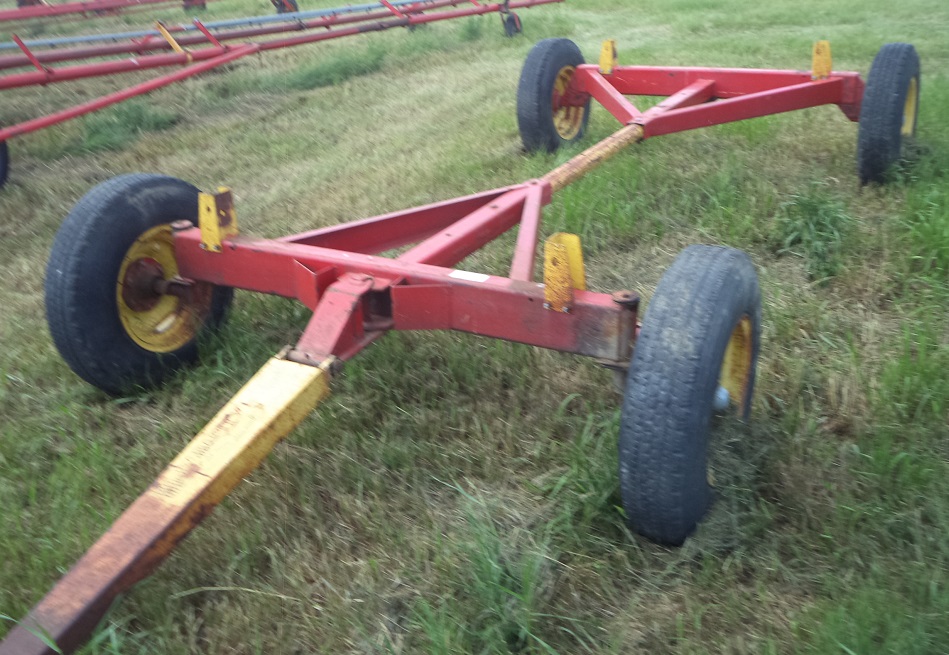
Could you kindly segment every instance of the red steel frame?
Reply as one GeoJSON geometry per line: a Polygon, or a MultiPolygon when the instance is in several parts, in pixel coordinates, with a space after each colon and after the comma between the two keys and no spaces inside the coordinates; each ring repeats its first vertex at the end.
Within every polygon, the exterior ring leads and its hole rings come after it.
{"type": "MultiPolygon", "coordinates": [[[[318,365],[350,358],[388,330],[451,329],[594,357],[606,365],[621,368],[628,363],[637,331],[638,296],[627,291],[610,294],[573,289],[571,302],[558,310],[547,302],[545,285],[533,281],[542,206],[551,202],[552,194],[624,147],[651,136],[820,105],[837,104],[851,120],[857,120],[864,84],[856,73],[833,73],[821,80],[805,72],[695,68],[622,67],[603,75],[596,66],[579,66],[566,93],[555,99],[554,109],[584,104],[592,97],[605,106],[625,127],[541,178],[464,197],[272,240],[238,235],[224,238],[219,248],[203,243],[201,229],[187,220],[172,224],[176,260],[181,278],[296,298],[315,312],[287,360],[318,365]],[[516,225],[519,229],[508,278],[454,269],[463,259],[516,225]],[[666,100],[648,111],[639,112],[626,95],[668,95],[666,100]],[[392,258],[381,254],[406,248],[392,258]]],[[[167,525],[150,525],[132,506],[11,633],[0,645],[0,655],[51,653],[29,630],[39,624],[69,650],[81,641],[114,598],[151,572],[178,542],[211,510],[206,507],[186,525],[175,525],[170,546],[167,525]],[[104,567],[102,561],[114,562],[120,553],[123,564],[104,567]]]]}
{"type": "Polygon", "coordinates": [[[0,129],[0,142],[84,115],[223,65],[251,54],[401,27],[406,27],[462,17],[494,13],[558,2],[564,0],[512,0],[508,2],[480,3],[475,0],[421,0],[417,3],[364,14],[331,16],[305,21],[289,20],[285,23],[248,29],[232,30],[214,35],[196,20],[200,34],[187,34],[173,45],[165,40],[152,37],[141,40],[82,48],[33,52],[17,37],[13,36],[23,54],[0,57],[0,68],[31,66],[36,70],[9,74],[0,77],[0,90],[26,87],[182,65],[182,69],[46,116],[29,120],[0,129]],[[319,29],[323,31],[231,46],[221,42],[284,32],[310,32],[319,29]],[[141,54],[137,56],[57,68],[49,66],[52,62],[91,59],[120,54],[141,54]],[[190,50],[181,47],[200,43],[208,46],[190,50]],[[180,51],[164,54],[143,54],[163,50],[176,50],[180,51]]]}
{"type": "Polygon", "coordinates": [[[237,236],[227,241],[222,253],[211,253],[202,247],[200,229],[181,225],[175,234],[175,249],[182,277],[295,298],[316,311],[296,350],[317,362],[331,355],[346,360],[386,330],[451,329],[594,357],[619,368],[628,362],[636,315],[634,294],[614,295],[576,290],[570,312],[553,312],[545,308],[544,285],[533,282],[541,210],[557,191],[624,146],[653,136],[828,104],[837,104],[849,119],[857,121],[864,85],[858,73],[833,73],[825,79],[812,79],[811,73],[798,71],[649,67],[619,67],[606,76],[595,65],[578,66],[562,105],[584,105],[592,96],[626,127],[542,178],[509,187],[273,240],[237,236]],[[487,276],[456,270],[451,267],[513,227],[520,226],[509,277],[487,276]],[[668,99],[642,113],[632,104],[627,95],[666,95],[668,99]],[[320,302],[337,294],[363,297],[364,307],[354,309],[351,304],[320,302]],[[414,245],[394,258],[380,257],[379,253],[414,245]]]}

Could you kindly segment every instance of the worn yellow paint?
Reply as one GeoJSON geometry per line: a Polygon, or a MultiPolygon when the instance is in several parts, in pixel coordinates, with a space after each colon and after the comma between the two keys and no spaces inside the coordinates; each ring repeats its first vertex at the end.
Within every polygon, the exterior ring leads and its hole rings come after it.
{"type": "Polygon", "coordinates": [[[545,301],[547,307],[555,311],[568,311],[573,303],[573,289],[585,290],[585,275],[580,238],[576,234],[556,233],[546,240],[544,250],[544,267],[545,301]]]}
{"type": "Polygon", "coordinates": [[[317,367],[295,363],[278,356],[268,361],[236,394],[143,493],[130,506],[8,636],[0,647],[0,652],[23,655],[52,653],[35,634],[45,634],[70,650],[85,638],[117,596],[151,573],[245,476],[255,469],[279,441],[287,435],[328,395],[331,359],[317,367]]]}
{"type": "Polygon", "coordinates": [[[830,42],[826,40],[822,40],[815,43],[813,47],[812,62],[812,79],[816,80],[825,79],[830,76],[832,69],[832,59],[830,42]]]}
{"type": "Polygon", "coordinates": [[[575,139],[582,129],[587,106],[561,105],[561,100],[567,92],[576,70],[574,66],[565,66],[559,70],[555,80],[552,100],[553,124],[559,136],[565,140],[575,139]]]}
{"type": "Polygon", "coordinates": [[[162,353],[175,351],[193,339],[210,310],[212,289],[210,285],[195,283],[191,295],[191,302],[185,302],[181,298],[169,295],[158,296],[150,308],[137,310],[127,305],[123,293],[128,267],[139,260],[147,260],[157,264],[161,269],[163,278],[167,280],[178,275],[178,267],[175,259],[172,228],[165,224],[146,231],[130,247],[121,264],[116,286],[116,301],[119,318],[128,336],[139,346],[152,352],[162,353]]]}
{"type": "Polygon", "coordinates": [[[739,321],[733,330],[726,348],[719,379],[719,384],[727,390],[731,399],[739,405],[741,413],[745,410],[744,405],[746,393],[752,371],[753,339],[751,318],[745,314],[739,321]]]}
{"type": "Polygon", "coordinates": [[[202,240],[202,247],[211,252],[221,252],[223,239],[239,234],[238,225],[231,192],[227,187],[219,187],[217,193],[213,194],[203,192],[199,194],[199,223],[202,240]]]}
{"type": "Polygon", "coordinates": [[[300,364],[276,356],[266,363],[168,466],[146,492],[168,505],[184,507],[198,501],[216,504],[248,473],[255,468],[272,447],[298,425],[329,392],[328,361],[318,367],[300,364]]]}
{"type": "Polygon", "coordinates": [[[548,242],[553,242],[561,245],[566,249],[567,259],[569,267],[571,284],[574,289],[586,290],[585,273],[581,241],[579,236],[575,234],[565,233],[555,233],[548,238],[548,242]]]}
{"type": "Polygon", "coordinates": [[[583,176],[589,171],[616,154],[629,145],[641,141],[646,137],[642,125],[632,124],[626,126],[548,173],[541,178],[546,183],[550,184],[552,192],[557,192],[583,176]]]}
{"type": "Polygon", "coordinates": [[[914,76],[910,81],[904,106],[903,121],[901,128],[901,136],[913,136],[915,133],[915,128],[917,112],[917,107],[919,91],[918,79],[914,76]]]}
{"type": "Polygon", "coordinates": [[[601,50],[599,60],[599,69],[600,73],[605,75],[612,74],[613,70],[618,64],[618,53],[615,39],[604,40],[601,46],[601,50]]]}
{"type": "Polygon", "coordinates": [[[190,60],[190,55],[185,51],[168,30],[162,21],[156,21],[155,26],[169,45],[176,53],[188,55],[190,60]]]}

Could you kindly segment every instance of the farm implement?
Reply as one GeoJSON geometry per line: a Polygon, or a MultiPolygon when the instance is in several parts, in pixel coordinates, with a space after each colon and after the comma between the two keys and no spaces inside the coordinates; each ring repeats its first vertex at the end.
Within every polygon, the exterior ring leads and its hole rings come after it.
{"type": "Polygon", "coordinates": [[[554,194],[630,144],[663,134],[826,104],[837,105],[850,120],[858,120],[858,174],[864,182],[883,180],[915,128],[919,94],[919,61],[912,45],[888,43],[876,56],[866,86],[857,73],[831,71],[828,44],[817,44],[812,71],[618,66],[613,42],[605,43],[597,66],[586,64],[577,46],[562,38],[538,42],[525,61],[517,93],[517,121],[527,151],[551,151],[582,138],[594,99],[622,124],[622,128],[537,180],[271,240],[241,234],[231,194],[225,187],[206,194],[184,181],[157,175],[123,175],[100,184],[78,202],[57,234],[46,273],[46,305],[51,334],[63,358],[82,379],[114,395],[154,385],[197,358],[197,336],[224,320],[234,287],[296,299],[314,312],[300,339],[271,358],[0,644],[1,655],[29,655],[78,648],[116,597],[153,571],[174,547],[324,399],[345,362],[390,330],[454,330],[588,356],[618,373],[625,383],[619,440],[619,474],[623,505],[631,529],[662,544],[680,545],[694,530],[713,499],[705,461],[714,414],[750,415],[760,341],[761,303],[756,271],[747,255],[732,248],[698,245],[685,249],[663,275],[641,323],[639,294],[626,290],[601,294],[587,289],[579,238],[565,233],[549,236],[539,254],[541,211],[554,194]],[[457,268],[458,263],[516,225],[518,230],[508,277],[457,268]],[[628,96],[667,96],[659,105],[641,113],[628,96]]]}
{"type": "Polygon", "coordinates": [[[411,27],[456,18],[494,13],[500,14],[506,34],[512,35],[521,31],[520,17],[512,10],[559,2],[564,0],[506,0],[502,2],[480,3],[475,0],[384,0],[378,3],[221,21],[204,24],[196,19],[192,25],[169,27],[159,23],[155,30],[25,41],[14,35],[12,42],[0,44],[0,53],[17,51],[13,54],[0,54],[0,70],[33,69],[0,75],[0,91],[162,68],[180,67],[175,71],[54,113],[0,128],[0,186],[4,185],[9,172],[8,140],[99,110],[249,56],[268,51],[401,27],[411,27]],[[302,33],[268,40],[251,40],[259,37],[290,32],[302,33]],[[52,63],[87,61],[57,68],[52,63]],[[242,43],[231,45],[226,42],[236,40],[242,43]]]}
{"type": "MultiPolygon", "coordinates": [[[[50,4],[40,0],[20,0],[16,9],[0,10],[0,23],[18,22],[74,15],[80,15],[84,17],[116,13],[132,9],[144,9],[153,5],[174,3],[180,0],[94,0],[56,4],[50,4]]],[[[182,4],[183,9],[205,8],[207,0],[184,0],[182,4]]]]}

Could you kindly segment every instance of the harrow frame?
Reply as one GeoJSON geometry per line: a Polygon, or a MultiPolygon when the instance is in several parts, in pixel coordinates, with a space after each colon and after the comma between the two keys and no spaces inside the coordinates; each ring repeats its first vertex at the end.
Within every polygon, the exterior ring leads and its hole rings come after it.
{"type": "MultiPolygon", "coordinates": [[[[0,91],[171,67],[181,67],[175,71],[50,114],[0,128],[0,148],[6,152],[8,139],[43,129],[105,108],[254,54],[401,27],[412,27],[450,19],[495,13],[515,17],[513,10],[560,2],[564,0],[506,0],[502,2],[480,3],[476,0],[385,0],[381,3],[214,22],[206,25],[196,19],[191,26],[167,27],[159,22],[155,30],[86,37],[24,41],[14,34],[12,43],[0,44],[0,51],[18,49],[20,54],[0,56],[0,70],[33,69],[0,75],[0,91]],[[59,46],[111,39],[116,42],[69,48],[59,46]],[[290,32],[298,34],[267,40],[251,40],[264,36],[290,32]],[[52,67],[52,63],[89,61],[68,66],[52,67]],[[226,43],[235,40],[245,41],[235,45],[226,43]]],[[[0,163],[0,188],[6,182],[8,155],[0,163]]]]}

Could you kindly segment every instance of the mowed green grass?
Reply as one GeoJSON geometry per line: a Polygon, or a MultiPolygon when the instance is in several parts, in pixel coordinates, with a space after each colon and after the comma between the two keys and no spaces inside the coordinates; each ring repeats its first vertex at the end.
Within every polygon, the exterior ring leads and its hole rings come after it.
{"type": "MultiPolygon", "coordinates": [[[[884,42],[912,41],[920,53],[923,75],[916,162],[887,187],[859,187],[855,174],[856,127],[831,106],[650,140],[619,156],[557,196],[545,212],[545,232],[572,230],[583,237],[590,283],[596,290],[637,289],[647,297],[679,249],[700,241],[748,250],[758,267],[764,298],[764,334],[753,415],[749,425],[724,424],[715,436],[712,463],[719,499],[698,532],[679,550],[662,549],[628,532],[619,507],[616,453],[619,402],[609,373],[580,358],[453,333],[391,333],[347,365],[330,398],[147,580],[117,601],[84,653],[762,653],[949,653],[949,126],[949,9],[942,0],[795,2],[572,0],[523,12],[524,36],[505,40],[496,15],[264,54],[97,115],[11,141],[12,176],[0,195],[0,602],[1,635],[36,602],[256,369],[303,330],[309,313],[290,301],[238,292],[231,321],[205,344],[203,363],[160,390],[115,400],[82,383],[58,358],[45,325],[41,283],[49,248],[61,219],[89,187],[119,173],[142,171],[175,175],[208,189],[222,183],[233,187],[243,231],[273,237],[538,177],[577,151],[527,158],[521,151],[513,110],[519,69],[534,40],[568,36],[594,61],[602,38],[618,39],[621,63],[809,68],[812,41],[831,39],[837,69],[865,72],[884,42]]],[[[5,124],[115,88],[116,79],[2,93],[0,121],[5,124]]],[[[465,269],[504,274],[514,238],[508,236],[462,264],[465,269]]],[[[270,12],[266,3],[220,1],[209,4],[209,18],[270,12]]],[[[594,108],[587,144],[609,135],[617,124],[602,108],[594,108]]],[[[139,27],[142,13],[109,20],[139,27]]]]}

